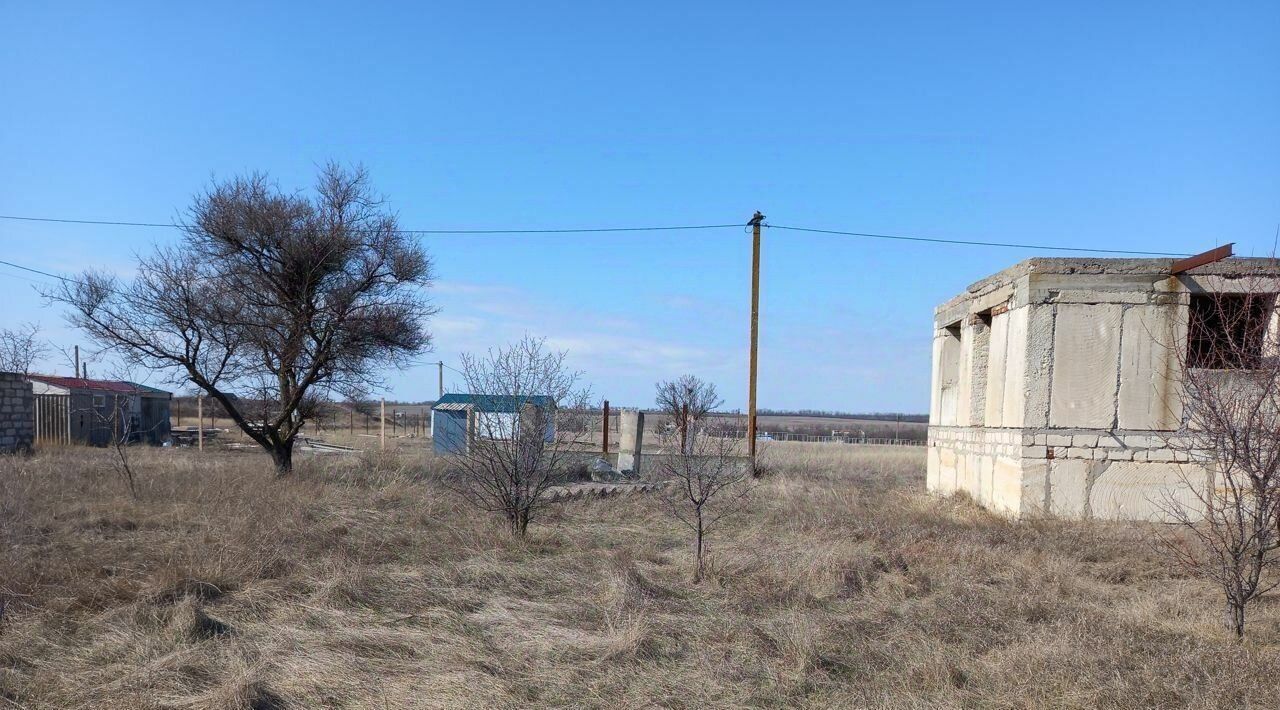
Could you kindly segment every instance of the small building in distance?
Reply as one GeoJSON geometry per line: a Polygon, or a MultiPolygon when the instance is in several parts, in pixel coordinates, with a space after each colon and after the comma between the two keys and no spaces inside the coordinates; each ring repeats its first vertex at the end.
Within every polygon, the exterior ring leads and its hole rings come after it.
{"type": "Polygon", "coordinates": [[[543,420],[545,441],[551,442],[555,437],[554,403],[551,397],[543,395],[523,396],[449,393],[439,398],[431,407],[431,428],[434,452],[441,454],[465,453],[473,439],[480,438],[510,440],[519,435],[521,426],[527,426],[530,421],[543,420]],[[535,410],[550,414],[542,417],[531,416],[535,410]]]}
{"type": "Polygon", "coordinates": [[[32,388],[36,443],[78,443],[104,447],[116,440],[157,445],[168,441],[170,434],[170,392],[126,381],[93,379],[32,374],[27,376],[32,388]]]}
{"type": "Polygon", "coordinates": [[[1198,344],[1215,335],[1198,332],[1214,319],[1191,316],[1217,304],[1248,306],[1247,293],[1262,294],[1269,306],[1248,317],[1272,319],[1274,294],[1280,293],[1280,265],[1269,259],[1234,259],[1214,262],[1174,275],[1172,259],[1031,258],[980,281],[935,310],[927,485],[932,492],[965,491],[984,506],[1015,516],[1050,514],[1073,518],[1162,519],[1169,494],[1192,506],[1185,481],[1210,481],[1206,466],[1166,443],[1184,425],[1179,378],[1182,366],[1231,370],[1231,363],[1198,361],[1198,344]]]}

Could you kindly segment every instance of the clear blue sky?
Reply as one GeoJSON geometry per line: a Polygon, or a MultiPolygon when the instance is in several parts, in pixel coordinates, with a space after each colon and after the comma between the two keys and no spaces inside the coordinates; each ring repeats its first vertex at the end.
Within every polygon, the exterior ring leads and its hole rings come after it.
{"type": "MultiPolygon", "coordinates": [[[[329,159],[365,164],[408,228],[551,227],[743,222],[758,208],[777,224],[960,238],[1191,252],[1234,240],[1242,253],[1271,254],[1280,215],[1280,7],[1274,3],[793,3],[737,2],[687,3],[385,3],[230,3],[2,3],[0,16],[0,214],[148,221],[170,221],[211,178],[264,169],[289,188],[309,186],[317,165],[329,159]]],[[[567,348],[597,392],[617,403],[647,404],[655,380],[692,372],[718,383],[731,408],[745,405],[749,237],[731,230],[607,236],[426,237],[438,271],[435,360],[497,345],[528,332],[567,348]]],[[[766,233],[760,387],[761,406],[926,411],[932,307],[966,285],[1033,252],[881,242],[775,231],[766,233]]],[[[3,257],[59,273],[97,266],[128,274],[134,253],[177,235],[166,231],[0,222],[3,257]]],[[[0,266],[4,326],[35,319],[61,344],[79,342],[19,272],[0,266]]],[[[434,367],[389,373],[392,395],[409,400],[435,396],[434,367]]]]}

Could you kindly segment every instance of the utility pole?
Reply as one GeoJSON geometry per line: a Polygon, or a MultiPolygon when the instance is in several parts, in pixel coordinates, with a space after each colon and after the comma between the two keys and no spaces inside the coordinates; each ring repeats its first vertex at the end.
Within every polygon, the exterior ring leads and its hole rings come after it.
{"type": "Polygon", "coordinates": [[[380,448],[385,449],[385,434],[386,414],[385,397],[381,397],[380,424],[380,448]]]}
{"type": "Polygon", "coordinates": [[[444,382],[443,377],[444,365],[443,361],[437,362],[438,368],[438,398],[442,398],[444,393],[444,382]]]}
{"type": "Polygon", "coordinates": [[[609,430],[610,424],[609,420],[610,416],[610,406],[608,400],[603,400],[603,441],[602,452],[604,457],[607,458],[609,454],[609,438],[610,432],[609,430]]]}
{"type": "Polygon", "coordinates": [[[751,294],[749,384],[747,432],[749,455],[754,465],[756,456],[757,400],[757,375],[758,365],[757,360],[758,340],[760,255],[761,247],[761,225],[765,216],[757,210],[748,223],[752,228],[752,277],[751,294]]]}
{"type": "Polygon", "coordinates": [[[80,377],[80,358],[79,349],[78,345],[74,345],[74,368],[73,377],[80,377]]]}

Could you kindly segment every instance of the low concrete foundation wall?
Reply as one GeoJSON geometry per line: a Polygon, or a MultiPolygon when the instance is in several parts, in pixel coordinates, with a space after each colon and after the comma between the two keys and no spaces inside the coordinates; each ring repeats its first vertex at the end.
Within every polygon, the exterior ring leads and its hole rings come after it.
{"type": "Polygon", "coordinates": [[[1209,485],[1210,474],[1204,463],[1193,461],[1186,452],[1170,448],[1164,435],[1157,432],[1115,432],[1107,430],[1066,430],[1005,429],[930,426],[928,462],[928,489],[943,494],[964,491],[984,506],[1015,516],[1051,515],[1072,518],[1167,520],[1171,504],[1193,510],[1198,506],[1194,488],[1209,485]]]}

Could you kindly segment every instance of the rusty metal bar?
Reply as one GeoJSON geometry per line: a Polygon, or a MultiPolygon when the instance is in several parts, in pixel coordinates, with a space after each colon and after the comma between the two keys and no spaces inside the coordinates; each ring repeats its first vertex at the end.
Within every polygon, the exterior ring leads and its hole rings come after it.
{"type": "Polygon", "coordinates": [[[1229,243],[1219,247],[1175,262],[1171,266],[1170,271],[1171,275],[1177,275],[1194,268],[1216,262],[1233,256],[1233,249],[1234,243],[1229,243]]]}

